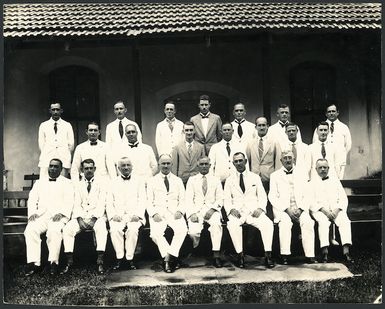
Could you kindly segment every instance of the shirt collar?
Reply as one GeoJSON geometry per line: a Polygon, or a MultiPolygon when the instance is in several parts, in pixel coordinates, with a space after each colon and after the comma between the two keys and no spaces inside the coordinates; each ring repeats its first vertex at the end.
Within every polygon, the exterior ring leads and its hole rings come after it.
{"type": "Polygon", "coordinates": [[[169,122],[167,123],[171,122],[175,122],[176,118],[175,117],[171,119],[171,120],[167,118],[165,118],[166,122],[169,122]]]}
{"type": "Polygon", "coordinates": [[[86,183],[90,182],[94,182],[94,177],[89,180],[87,180],[84,176],[84,180],[86,183]]]}
{"type": "Polygon", "coordinates": [[[205,117],[205,118],[209,117],[211,113],[210,114],[210,110],[206,115],[203,115],[201,112],[200,115],[201,117],[205,117]]]}
{"type": "Polygon", "coordinates": [[[54,122],[59,123],[60,123],[62,119],[61,120],[61,116],[57,121],[53,120],[52,116],[50,119],[50,120],[52,123],[56,123],[54,122]]]}
{"type": "Polygon", "coordinates": [[[241,121],[235,120],[237,119],[233,120],[236,122],[234,123],[241,124],[246,121],[244,117],[241,121]]]}

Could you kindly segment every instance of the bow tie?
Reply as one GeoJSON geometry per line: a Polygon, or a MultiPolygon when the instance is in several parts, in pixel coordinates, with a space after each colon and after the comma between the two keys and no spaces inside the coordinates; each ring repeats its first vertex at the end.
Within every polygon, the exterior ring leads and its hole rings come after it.
{"type": "Polygon", "coordinates": [[[288,174],[292,174],[293,172],[293,170],[287,171],[285,169],[285,172],[288,176],[288,174]]]}
{"type": "Polygon", "coordinates": [[[322,181],[329,179],[329,176],[325,176],[327,177],[322,178],[322,181]]]}
{"type": "Polygon", "coordinates": [[[202,118],[202,119],[207,118],[209,118],[209,114],[203,115],[204,114],[200,114],[202,118]]]}
{"type": "Polygon", "coordinates": [[[126,176],[121,176],[123,180],[130,180],[131,176],[132,175],[125,177],[126,176]]]}
{"type": "Polygon", "coordinates": [[[138,147],[138,143],[134,144],[129,144],[129,145],[131,148],[136,147],[138,147]]]}
{"type": "Polygon", "coordinates": [[[49,181],[56,181],[56,177],[55,179],[49,178],[49,181]]]}
{"type": "Polygon", "coordinates": [[[93,146],[97,145],[97,144],[96,140],[95,142],[90,142],[90,145],[93,146]]]}

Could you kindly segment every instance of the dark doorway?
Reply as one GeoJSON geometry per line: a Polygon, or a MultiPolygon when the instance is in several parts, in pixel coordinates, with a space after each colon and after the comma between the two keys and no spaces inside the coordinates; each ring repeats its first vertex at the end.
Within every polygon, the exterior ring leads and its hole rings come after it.
{"type": "Polygon", "coordinates": [[[300,127],[303,141],[309,144],[311,143],[314,130],[318,122],[325,120],[325,110],[327,105],[335,103],[336,95],[336,75],[335,68],[327,64],[316,62],[305,62],[294,67],[290,72],[290,85],[291,97],[292,119],[300,127]]]}
{"type": "Polygon", "coordinates": [[[87,124],[91,121],[95,121],[100,124],[99,93],[99,89],[98,74],[94,71],[88,68],[80,66],[66,66],[52,71],[49,76],[50,96],[50,100],[61,103],[64,111],[63,115],[63,119],[70,122],[73,128],[75,137],[75,145],[85,141],[87,138],[85,131],[87,124]]]}

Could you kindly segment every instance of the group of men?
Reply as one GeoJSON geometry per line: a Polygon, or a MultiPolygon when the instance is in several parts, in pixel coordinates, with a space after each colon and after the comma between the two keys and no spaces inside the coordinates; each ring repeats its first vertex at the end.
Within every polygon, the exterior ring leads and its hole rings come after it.
{"type": "Polygon", "coordinates": [[[99,140],[100,130],[98,123],[90,122],[85,130],[89,139],[76,147],[71,165],[71,152],[74,146],[74,137],[71,125],[61,118],[62,108],[58,102],[50,105],[51,118],[39,127],[40,166],[40,178],[32,188],[28,201],[28,222],[25,232],[28,268],[26,275],[32,275],[40,269],[40,235],[46,231],[51,275],[58,272],[60,247],[63,241],[66,259],[62,275],[72,269],[75,235],[82,231],[93,230],[95,234],[98,273],[104,273],[103,257],[109,232],[116,255],[114,270],[121,269],[125,257],[128,269],[137,269],[133,259],[140,228],[146,224],[145,211],[148,215],[151,238],[158,247],[165,272],[171,273],[180,267],[179,252],[187,234],[191,239],[194,248],[198,246],[204,223],[208,224],[212,244],[213,258],[212,262],[215,267],[223,267],[220,254],[224,217],[227,217],[227,227],[237,255],[236,265],[242,269],[245,265],[243,249],[242,224],[250,224],[260,230],[265,254],[265,266],[271,269],[275,265],[272,259],[273,224],[278,222],[281,261],[284,265],[290,263],[291,229],[294,221],[300,225],[303,248],[308,263],[315,263],[314,219],[317,223],[323,262],[328,262],[329,226],[334,223],[339,229],[345,261],[350,262],[349,248],[351,244],[350,222],[346,214],[348,200],[339,180],[343,177],[346,160],[351,144],[349,128],[338,120],[338,110],[334,104],[326,108],[327,120],[317,125],[312,145],[303,144],[298,126],[290,121],[290,111],[288,105],[279,105],[277,112],[278,122],[269,127],[266,117],[256,117],[255,125],[245,119],[246,111],[243,103],[234,104],[234,122],[224,124],[218,115],[210,112],[210,97],[201,95],[198,105],[200,112],[184,123],[175,118],[176,108],[174,101],[166,101],[164,107],[165,119],[157,124],[155,138],[158,160],[151,146],[143,143],[139,125],[125,117],[127,110],[121,100],[113,106],[117,119],[106,126],[106,143],[99,140]],[[170,244],[164,236],[167,226],[175,232],[170,244]],[[272,204],[273,218],[267,215],[268,200],[272,204]]]}

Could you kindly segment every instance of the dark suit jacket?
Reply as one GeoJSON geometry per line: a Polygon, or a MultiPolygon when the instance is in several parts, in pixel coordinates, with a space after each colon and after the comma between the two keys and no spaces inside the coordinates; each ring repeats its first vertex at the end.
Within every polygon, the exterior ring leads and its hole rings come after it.
{"type": "Polygon", "coordinates": [[[206,137],[205,137],[202,125],[202,118],[200,114],[194,115],[196,116],[191,117],[190,121],[194,123],[195,127],[195,140],[205,146],[205,152],[207,156],[212,145],[218,142],[222,139],[222,134],[221,130],[222,124],[221,118],[216,114],[210,112],[207,133],[206,137]]]}

